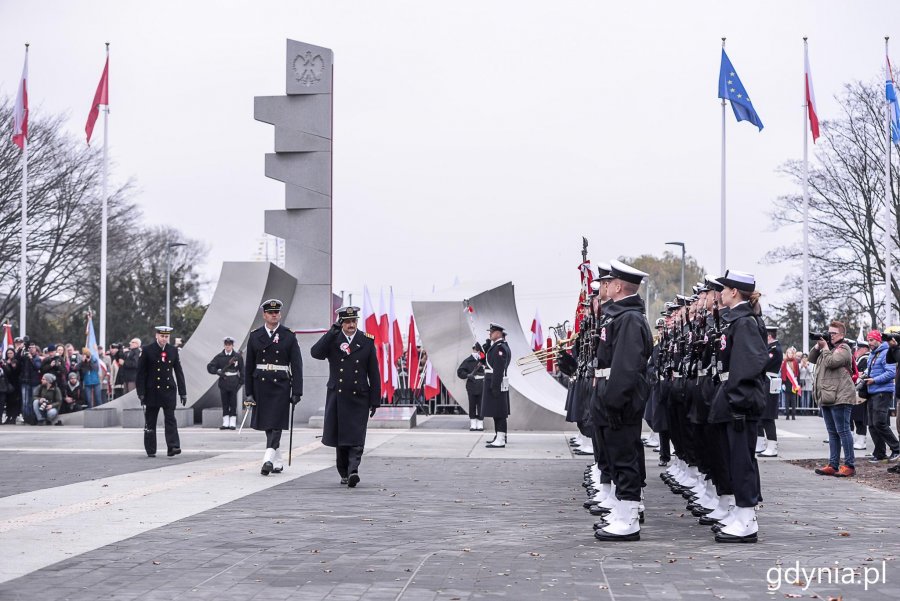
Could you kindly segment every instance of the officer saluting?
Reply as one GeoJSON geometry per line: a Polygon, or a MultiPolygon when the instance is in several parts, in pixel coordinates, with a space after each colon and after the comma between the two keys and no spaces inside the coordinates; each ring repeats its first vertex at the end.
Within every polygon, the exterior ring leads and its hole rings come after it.
{"type": "Polygon", "coordinates": [[[172,328],[167,326],[157,326],[156,331],[156,341],[142,347],[137,367],[136,390],[145,414],[144,444],[148,457],[155,457],[157,448],[156,431],[157,418],[161,407],[164,414],[165,439],[170,457],[181,453],[180,442],[174,413],[176,406],[176,387],[182,406],[186,405],[186,390],[184,377],[177,348],[169,344],[172,328]]]}
{"type": "Polygon", "coordinates": [[[360,308],[349,306],[338,309],[338,321],[311,347],[312,358],[329,361],[329,370],[322,442],[325,446],[336,447],[336,467],[341,477],[341,483],[353,488],[360,482],[358,471],[364,449],[368,417],[372,416],[380,405],[381,381],[376,348],[371,334],[358,332],[357,327],[360,308]]]}
{"type": "Polygon", "coordinates": [[[289,426],[290,416],[290,405],[299,403],[303,392],[302,363],[299,345],[294,332],[280,323],[283,303],[276,299],[270,299],[261,304],[265,324],[250,333],[246,353],[245,406],[252,409],[251,428],[266,432],[266,450],[260,474],[279,473],[283,471],[283,461],[280,449],[281,431],[289,426]]]}
{"type": "Polygon", "coordinates": [[[505,339],[505,327],[491,322],[489,329],[490,340],[485,345],[485,376],[482,397],[482,417],[493,417],[495,428],[495,438],[485,445],[489,448],[505,448],[507,440],[507,418],[510,413],[508,386],[506,377],[511,355],[510,349],[505,339]]]}
{"type": "Polygon", "coordinates": [[[237,393],[243,384],[244,370],[244,362],[239,352],[234,350],[234,339],[227,335],[224,339],[224,350],[213,358],[207,366],[208,373],[219,376],[218,382],[223,410],[223,421],[220,430],[230,429],[235,431],[237,418],[237,393]]]}

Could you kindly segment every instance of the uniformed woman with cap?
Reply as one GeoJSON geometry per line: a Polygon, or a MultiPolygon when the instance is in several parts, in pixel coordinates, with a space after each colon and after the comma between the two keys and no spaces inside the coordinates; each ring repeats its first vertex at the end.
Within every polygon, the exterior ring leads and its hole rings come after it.
{"type": "Polygon", "coordinates": [[[280,448],[281,432],[290,426],[290,407],[300,402],[303,390],[302,363],[299,345],[294,332],[280,323],[283,304],[279,299],[270,299],[261,304],[265,325],[250,332],[246,353],[245,404],[252,411],[251,428],[266,432],[266,449],[260,474],[265,475],[283,472],[283,460],[280,448]]]}
{"type": "Polygon", "coordinates": [[[493,418],[495,427],[495,437],[485,445],[489,448],[505,448],[507,440],[507,419],[510,413],[507,371],[510,361],[510,349],[505,339],[505,330],[503,326],[491,322],[489,329],[490,345],[485,350],[485,371],[484,386],[482,396],[482,416],[493,418]]]}

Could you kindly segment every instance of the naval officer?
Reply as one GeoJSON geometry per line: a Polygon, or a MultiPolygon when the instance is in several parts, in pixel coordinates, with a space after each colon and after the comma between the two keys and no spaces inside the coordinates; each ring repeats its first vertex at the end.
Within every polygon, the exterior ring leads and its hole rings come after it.
{"type": "Polygon", "coordinates": [[[342,483],[353,489],[360,482],[359,467],[364,450],[368,418],[373,416],[380,405],[381,391],[381,380],[376,349],[372,335],[358,331],[359,307],[348,306],[338,309],[338,321],[311,347],[312,358],[329,361],[329,370],[322,444],[336,448],[336,467],[342,483]]]}
{"type": "Polygon", "coordinates": [[[178,349],[169,343],[172,328],[167,326],[156,326],[155,342],[143,346],[137,364],[136,390],[145,415],[144,444],[148,457],[155,457],[157,449],[156,426],[159,410],[163,409],[165,436],[169,457],[182,453],[174,411],[176,407],[176,392],[180,398],[182,406],[186,405],[186,386],[178,349]]]}
{"type": "Polygon", "coordinates": [[[505,448],[507,440],[507,419],[510,413],[507,371],[510,361],[511,351],[505,339],[505,327],[491,322],[489,327],[490,345],[485,344],[485,374],[482,398],[482,417],[493,417],[495,428],[495,438],[485,445],[489,448],[505,448]]]}
{"type": "Polygon", "coordinates": [[[283,304],[279,299],[269,299],[261,305],[265,325],[250,332],[247,348],[244,405],[252,411],[251,428],[266,432],[266,448],[261,475],[283,472],[283,460],[280,448],[280,442],[283,429],[288,428],[290,419],[290,407],[300,402],[303,391],[302,362],[299,345],[295,333],[280,323],[283,304]]]}

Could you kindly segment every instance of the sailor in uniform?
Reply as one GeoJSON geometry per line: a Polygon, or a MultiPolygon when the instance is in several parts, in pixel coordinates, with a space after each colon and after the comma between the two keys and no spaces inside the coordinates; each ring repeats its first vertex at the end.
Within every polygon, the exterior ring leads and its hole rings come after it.
{"type": "Polygon", "coordinates": [[[163,409],[164,417],[165,439],[170,457],[181,453],[180,443],[174,411],[176,407],[176,392],[184,407],[187,401],[185,382],[178,349],[169,343],[172,328],[168,326],[156,326],[155,341],[142,347],[138,361],[136,387],[138,397],[143,408],[145,417],[144,440],[145,451],[149,457],[155,457],[157,449],[156,427],[159,410],[163,409]]]}
{"type": "Polygon", "coordinates": [[[235,430],[237,419],[237,394],[243,384],[244,370],[244,362],[241,354],[234,349],[234,339],[227,335],[223,341],[224,349],[211,360],[207,366],[208,373],[219,376],[218,383],[223,411],[223,420],[220,430],[235,430]]]}
{"type": "Polygon", "coordinates": [[[767,457],[776,457],[778,453],[777,432],[775,420],[777,419],[782,383],[781,374],[784,355],[781,343],[777,339],[777,326],[769,325],[766,328],[769,359],[766,365],[765,370],[769,385],[765,409],[760,418],[757,433],[757,444],[755,450],[758,456],[767,457]]]}
{"type": "Polygon", "coordinates": [[[245,410],[252,410],[251,428],[266,432],[266,448],[261,475],[283,472],[283,460],[280,448],[281,432],[290,426],[290,407],[300,402],[303,391],[302,362],[300,349],[295,332],[280,324],[283,302],[277,299],[269,299],[261,305],[265,324],[249,334],[246,355],[245,392],[245,410]]]}
{"type": "Polygon", "coordinates": [[[491,322],[489,327],[490,345],[485,349],[486,361],[484,384],[482,396],[482,416],[493,418],[495,427],[495,438],[485,444],[489,448],[505,448],[507,440],[507,419],[510,413],[507,373],[511,355],[510,348],[505,339],[505,327],[491,322]]]}
{"type": "Polygon", "coordinates": [[[481,401],[483,390],[484,368],[484,353],[481,344],[477,342],[472,346],[472,353],[463,360],[457,370],[457,377],[466,381],[466,390],[468,398],[469,408],[468,414],[470,418],[470,431],[483,431],[484,427],[481,412],[481,401]]]}
{"type": "Polygon", "coordinates": [[[336,468],[341,478],[341,484],[353,488],[360,482],[359,468],[364,450],[368,419],[374,415],[381,402],[381,380],[376,348],[373,334],[360,332],[357,328],[360,311],[358,307],[347,306],[339,308],[337,322],[313,345],[310,352],[314,359],[329,361],[329,370],[322,442],[325,446],[336,447],[336,468]]]}

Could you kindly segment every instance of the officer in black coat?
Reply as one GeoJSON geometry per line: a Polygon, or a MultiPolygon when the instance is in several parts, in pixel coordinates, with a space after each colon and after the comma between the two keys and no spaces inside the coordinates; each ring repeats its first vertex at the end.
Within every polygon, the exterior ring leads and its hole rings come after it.
{"type": "Polygon", "coordinates": [[[156,341],[142,347],[137,366],[136,390],[145,414],[144,445],[148,457],[155,457],[157,449],[156,427],[159,410],[163,409],[164,417],[165,439],[170,457],[181,453],[180,443],[174,411],[176,407],[176,393],[180,398],[182,406],[186,405],[187,397],[185,382],[178,349],[169,343],[172,328],[167,326],[157,326],[156,331],[156,341]]]}
{"type": "Polygon", "coordinates": [[[245,407],[252,411],[251,428],[266,432],[266,450],[260,474],[265,475],[283,472],[283,460],[280,449],[281,432],[290,426],[290,407],[300,402],[303,391],[302,362],[299,345],[295,333],[280,323],[283,303],[277,299],[270,299],[261,304],[265,325],[252,331],[248,337],[245,377],[245,407]]]}
{"type": "Polygon", "coordinates": [[[765,407],[758,423],[756,451],[758,456],[769,457],[777,457],[777,430],[775,421],[777,417],[782,385],[781,372],[784,356],[781,343],[777,339],[777,326],[766,326],[768,351],[769,359],[765,367],[768,388],[765,407]]]}
{"type": "Polygon", "coordinates": [[[495,430],[495,437],[485,445],[489,448],[504,448],[507,441],[507,419],[510,413],[507,372],[511,357],[511,351],[505,339],[505,327],[491,322],[489,329],[489,339],[490,345],[485,344],[485,376],[482,397],[482,416],[494,418],[495,430]]]}
{"type": "Polygon", "coordinates": [[[222,352],[213,357],[207,366],[208,373],[218,376],[218,386],[220,393],[223,411],[223,421],[220,430],[230,429],[235,431],[237,419],[237,394],[243,384],[244,372],[245,371],[243,357],[234,348],[234,338],[227,336],[223,340],[224,348],[222,352]]]}
{"type": "Polygon", "coordinates": [[[615,488],[616,503],[609,515],[606,526],[595,530],[595,538],[606,541],[640,540],[639,518],[642,486],[645,478],[644,470],[643,445],[640,439],[642,420],[650,389],[647,367],[653,345],[652,337],[645,313],[644,303],[638,292],[642,280],[647,274],[616,260],[611,260],[609,273],[608,294],[612,302],[603,307],[603,313],[606,318],[599,333],[599,340],[608,344],[609,368],[598,374],[603,387],[600,399],[606,423],[602,428],[602,436],[615,488]]]}
{"type": "Polygon", "coordinates": [[[758,531],[755,506],[762,501],[758,466],[755,453],[757,422],[765,407],[768,383],[764,368],[769,360],[765,327],[759,315],[759,293],[755,292],[756,281],[752,274],[729,270],[716,281],[723,286],[721,297],[723,305],[728,308],[720,338],[717,369],[719,382],[710,409],[709,421],[721,430],[722,455],[725,459],[723,469],[728,478],[735,505],[728,518],[721,520],[715,540],[719,542],[756,542],[758,531]]]}
{"type": "Polygon", "coordinates": [[[469,405],[470,431],[483,431],[483,420],[481,414],[481,402],[483,390],[484,370],[484,353],[481,344],[477,342],[472,346],[472,353],[463,360],[457,370],[457,377],[466,381],[466,389],[469,405]]]}
{"type": "Polygon", "coordinates": [[[364,450],[368,418],[373,416],[380,405],[381,393],[381,380],[376,349],[372,335],[358,331],[359,307],[346,306],[338,309],[338,320],[313,346],[310,351],[313,358],[329,361],[329,373],[322,444],[336,448],[336,467],[342,482],[353,489],[361,480],[358,472],[364,450]]]}

